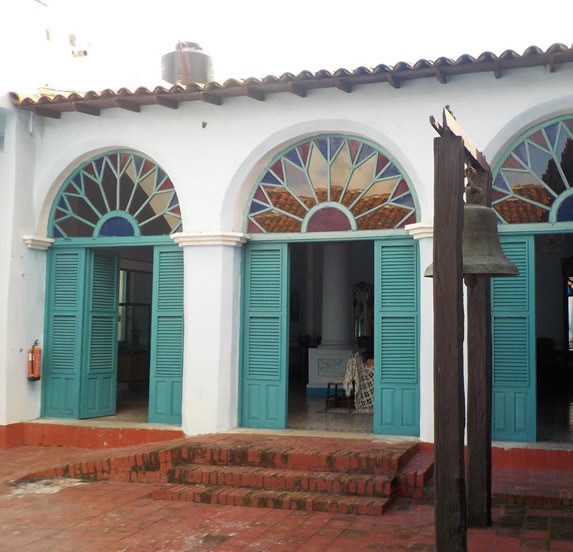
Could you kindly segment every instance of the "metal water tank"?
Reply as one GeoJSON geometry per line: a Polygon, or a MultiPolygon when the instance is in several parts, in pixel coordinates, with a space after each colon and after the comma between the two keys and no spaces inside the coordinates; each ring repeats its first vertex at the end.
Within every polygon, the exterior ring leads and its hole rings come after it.
{"type": "Polygon", "coordinates": [[[213,79],[213,72],[211,58],[203,52],[202,48],[196,43],[192,42],[178,42],[175,47],[175,51],[170,52],[162,56],[161,61],[162,71],[161,73],[162,79],[172,84],[180,83],[185,84],[193,82],[206,83],[213,79]]]}

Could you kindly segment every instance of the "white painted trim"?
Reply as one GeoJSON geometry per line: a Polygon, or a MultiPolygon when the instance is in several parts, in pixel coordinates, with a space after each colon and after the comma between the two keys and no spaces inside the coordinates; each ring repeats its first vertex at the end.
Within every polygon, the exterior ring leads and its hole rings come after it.
{"type": "Polygon", "coordinates": [[[433,223],[427,222],[421,222],[410,224],[405,226],[405,230],[415,239],[417,240],[425,238],[433,238],[433,223]]]}
{"type": "Polygon", "coordinates": [[[48,250],[54,242],[54,239],[39,236],[29,235],[23,235],[22,238],[24,242],[29,248],[33,249],[44,250],[48,250]]]}
{"type": "Polygon", "coordinates": [[[179,232],[171,235],[171,239],[181,247],[192,246],[229,246],[240,247],[249,239],[250,235],[238,232],[179,232]]]}

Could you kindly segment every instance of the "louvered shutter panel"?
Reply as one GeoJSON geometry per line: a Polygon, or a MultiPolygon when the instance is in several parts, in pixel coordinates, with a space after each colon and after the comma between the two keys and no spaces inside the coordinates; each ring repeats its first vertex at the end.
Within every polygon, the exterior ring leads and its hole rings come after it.
{"type": "Polygon", "coordinates": [[[81,378],[80,407],[80,418],[88,418],[112,415],[116,412],[117,363],[118,288],[119,267],[117,258],[87,251],[88,281],[86,299],[86,331],[88,340],[81,378]]]}
{"type": "Polygon", "coordinates": [[[77,418],[79,413],[80,370],[82,345],[85,250],[81,249],[71,249],[61,250],[53,249],[48,252],[48,306],[43,367],[44,371],[43,380],[44,385],[42,401],[42,412],[45,417],[77,418]]]}
{"type": "Polygon", "coordinates": [[[245,250],[242,340],[242,386],[240,412],[242,425],[246,427],[282,429],[286,427],[287,367],[288,357],[288,318],[287,314],[288,300],[288,246],[284,244],[261,244],[249,243],[245,250]]]}
{"type": "Polygon", "coordinates": [[[157,246],[154,250],[154,266],[151,344],[149,422],[164,423],[181,425],[184,321],[183,305],[184,291],[184,267],[183,250],[176,246],[157,246]]]}
{"type": "Polygon", "coordinates": [[[375,242],[375,380],[374,432],[382,434],[409,435],[419,436],[419,343],[418,256],[417,245],[411,238],[379,240],[375,242]]]}
{"type": "Polygon", "coordinates": [[[515,277],[492,278],[493,398],[493,439],[505,441],[536,441],[536,433],[535,323],[534,250],[534,236],[502,236],[502,246],[506,255],[519,268],[519,275],[515,277]]]}

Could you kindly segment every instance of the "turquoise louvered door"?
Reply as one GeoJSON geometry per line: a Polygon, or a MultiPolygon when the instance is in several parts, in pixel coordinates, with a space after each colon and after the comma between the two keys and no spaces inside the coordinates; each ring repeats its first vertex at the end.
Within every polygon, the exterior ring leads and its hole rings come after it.
{"type": "Polygon", "coordinates": [[[43,380],[42,413],[45,417],[77,418],[79,413],[80,370],[84,319],[83,314],[86,251],[82,249],[71,249],[61,250],[53,249],[48,252],[47,288],[48,292],[48,308],[46,320],[46,335],[43,367],[44,371],[43,380]]]}
{"type": "Polygon", "coordinates": [[[411,238],[379,240],[375,242],[375,347],[374,432],[381,434],[406,435],[415,436],[419,435],[419,346],[418,254],[417,245],[411,238]]]}
{"type": "Polygon", "coordinates": [[[184,288],[184,267],[183,250],[177,246],[155,246],[154,251],[154,265],[152,311],[149,409],[149,422],[165,423],[180,425],[182,412],[183,340],[184,320],[183,306],[184,288]]]}
{"type": "Polygon", "coordinates": [[[289,273],[288,244],[273,244],[249,243],[246,248],[244,262],[244,279],[242,341],[242,385],[240,407],[241,425],[245,427],[282,429],[286,428],[287,412],[288,321],[289,273]]]}
{"type": "Polygon", "coordinates": [[[82,366],[79,418],[89,418],[112,415],[116,413],[117,361],[117,348],[119,263],[117,257],[101,254],[88,250],[86,254],[87,275],[85,325],[87,339],[82,366]]]}
{"type": "Polygon", "coordinates": [[[502,246],[506,256],[520,269],[517,277],[492,278],[492,330],[493,354],[493,439],[504,441],[536,441],[536,435],[535,320],[534,251],[534,236],[502,236],[502,246]]]}

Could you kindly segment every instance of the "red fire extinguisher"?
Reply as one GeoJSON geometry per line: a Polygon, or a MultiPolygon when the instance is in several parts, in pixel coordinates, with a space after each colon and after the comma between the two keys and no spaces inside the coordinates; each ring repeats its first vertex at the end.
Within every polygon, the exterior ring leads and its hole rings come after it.
{"type": "Polygon", "coordinates": [[[27,377],[29,381],[36,381],[40,380],[41,374],[41,360],[42,350],[38,344],[38,340],[36,340],[33,345],[28,351],[28,364],[27,377]]]}

